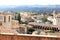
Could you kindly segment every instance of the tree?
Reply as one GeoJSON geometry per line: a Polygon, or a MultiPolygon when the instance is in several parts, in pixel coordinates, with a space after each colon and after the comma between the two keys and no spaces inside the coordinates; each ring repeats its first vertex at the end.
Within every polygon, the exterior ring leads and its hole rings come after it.
{"type": "Polygon", "coordinates": [[[21,17],[19,13],[17,19],[19,22],[20,24],[21,21],[21,17]]]}
{"type": "Polygon", "coordinates": [[[44,23],[48,21],[47,18],[43,17],[42,20],[44,23]]]}
{"type": "Polygon", "coordinates": [[[15,20],[18,20],[20,24],[21,20],[21,17],[19,13],[16,13],[15,18],[15,20]]]}
{"type": "Polygon", "coordinates": [[[18,18],[18,13],[16,11],[15,16],[15,20],[19,19],[18,18]]]}
{"type": "Polygon", "coordinates": [[[28,27],[27,28],[28,34],[31,34],[34,30],[35,32],[34,28],[28,27]]]}
{"type": "Polygon", "coordinates": [[[49,13],[49,16],[53,16],[53,14],[49,13]]]}

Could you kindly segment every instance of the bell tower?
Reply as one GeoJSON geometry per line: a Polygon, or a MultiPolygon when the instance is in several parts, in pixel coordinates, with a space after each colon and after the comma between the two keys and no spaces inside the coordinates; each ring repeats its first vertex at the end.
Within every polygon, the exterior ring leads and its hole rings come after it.
{"type": "Polygon", "coordinates": [[[8,13],[2,15],[4,15],[4,27],[8,28],[6,29],[11,29],[11,25],[12,15],[8,13]]]}
{"type": "Polygon", "coordinates": [[[53,18],[55,18],[56,17],[55,10],[53,12],[53,18]]]}
{"type": "Polygon", "coordinates": [[[57,23],[57,19],[56,21],[57,15],[54,13],[56,13],[54,9],[53,14],[53,25],[56,25],[57,23]]]}

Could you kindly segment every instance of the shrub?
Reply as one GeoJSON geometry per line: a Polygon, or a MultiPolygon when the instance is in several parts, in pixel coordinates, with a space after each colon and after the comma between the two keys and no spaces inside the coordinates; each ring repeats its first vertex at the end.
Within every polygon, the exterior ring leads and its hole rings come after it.
{"type": "Polygon", "coordinates": [[[32,33],[34,30],[35,32],[34,28],[28,27],[27,28],[28,33],[32,33]]]}
{"type": "Polygon", "coordinates": [[[43,17],[42,20],[42,22],[47,22],[48,21],[47,18],[43,17]]]}
{"type": "Polygon", "coordinates": [[[51,33],[55,33],[55,31],[53,30],[49,30],[46,32],[51,33]]]}

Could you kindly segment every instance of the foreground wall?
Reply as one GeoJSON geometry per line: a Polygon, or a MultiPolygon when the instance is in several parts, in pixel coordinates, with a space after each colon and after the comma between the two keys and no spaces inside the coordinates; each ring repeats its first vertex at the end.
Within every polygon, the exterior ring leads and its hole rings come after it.
{"type": "Polygon", "coordinates": [[[60,40],[60,38],[56,37],[42,37],[34,36],[30,36],[18,35],[10,35],[4,34],[0,34],[0,40],[60,40]]]}

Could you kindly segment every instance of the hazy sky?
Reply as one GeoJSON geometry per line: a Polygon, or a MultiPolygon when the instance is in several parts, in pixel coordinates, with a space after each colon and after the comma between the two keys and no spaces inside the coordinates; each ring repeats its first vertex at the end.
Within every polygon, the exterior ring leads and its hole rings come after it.
{"type": "Polygon", "coordinates": [[[0,5],[60,5],[60,0],[0,0],[0,5]]]}

